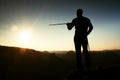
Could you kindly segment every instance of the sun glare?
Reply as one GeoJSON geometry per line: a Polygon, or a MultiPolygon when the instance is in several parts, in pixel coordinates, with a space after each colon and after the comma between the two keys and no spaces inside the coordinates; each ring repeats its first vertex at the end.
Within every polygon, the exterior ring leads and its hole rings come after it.
{"type": "Polygon", "coordinates": [[[28,43],[30,41],[31,37],[31,33],[26,31],[23,31],[19,33],[19,40],[23,43],[28,43]]]}

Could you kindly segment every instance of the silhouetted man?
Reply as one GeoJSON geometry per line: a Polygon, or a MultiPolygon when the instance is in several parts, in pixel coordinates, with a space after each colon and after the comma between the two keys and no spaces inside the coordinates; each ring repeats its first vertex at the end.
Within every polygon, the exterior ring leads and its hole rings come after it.
{"type": "Polygon", "coordinates": [[[83,11],[82,9],[78,9],[77,12],[77,17],[73,19],[71,23],[67,23],[67,27],[69,31],[70,30],[75,26],[75,30],[74,43],[76,52],[76,56],[77,66],[78,70],[83,70],[83,66],[81,58],[81,46],[83,48],[83,52],[85,56],[85,65],[88,70],[90,66],[90,60],[88,50],[88,41],[87,37],[90,33],[92,31],[93,27],[89,19],[83,16],[82,17],[83,11]]]}

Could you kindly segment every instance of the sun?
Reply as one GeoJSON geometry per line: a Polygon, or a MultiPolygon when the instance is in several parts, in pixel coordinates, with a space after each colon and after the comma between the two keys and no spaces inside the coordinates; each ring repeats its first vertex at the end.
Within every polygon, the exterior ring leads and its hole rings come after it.
{"type": "Polygon", "coordinates": [[[20,42],[25,43],[23,44],[30,42],[31,38],[31,33],[28,31],[22,31],[20,32],[18,37],[19,37],[20,42]]]}

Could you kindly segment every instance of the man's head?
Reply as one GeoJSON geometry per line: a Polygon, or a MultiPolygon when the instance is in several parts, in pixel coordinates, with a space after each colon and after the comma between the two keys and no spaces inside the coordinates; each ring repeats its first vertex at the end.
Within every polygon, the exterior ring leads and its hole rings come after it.
{"type": "Polygon", "coordinates": [[[77,17],[81,17],[83,13],[83,10],[81,9],[77,9],[77,17]]]}

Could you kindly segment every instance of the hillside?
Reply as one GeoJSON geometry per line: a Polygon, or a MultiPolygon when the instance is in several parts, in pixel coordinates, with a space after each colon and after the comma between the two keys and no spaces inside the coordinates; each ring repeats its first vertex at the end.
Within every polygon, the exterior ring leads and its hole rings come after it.
{"type": "Polygon", "coordinates": [[[21,48],[13,47],[0,46],[0,75],[2,79],[0,79],[0,80],[4,79],[11,80],[9,79],[16,80],[46,80],[51,79],[56,80],[59,76],[59,78],[63,78],[64,76],[62,75],[58,75],[61,74],[65,74],[68,69],[69,64],[65,61],[57,57],[53,54],[49,54],[49,52],[43,52],[37,51],[30,49],[21,48]],[[57,73],[59,74],[56,74],[57,73]]]}
{"type": "MultiPolygon", "coordinates": [[[[50,54],[49,52],[45,51],[44,52],[38,51],[31,49],[15,47],[0,46],[0,80],[64,80],[71,70],[75,70],[75,55],[74,51],[69,51],[65,53],[67,54],[60,54],[52,53],[50,54]]],[[[114,50],[110,51],[95,51],[90,54],[92,65],[91,69],[90,78],[88,79],[99,80],[103,79],[101,80],[109,79],[116,80],[114,79],[119,78],[118,74],[120,73],[120,50],[114,50]]],[[[72,80],[72,78],[70,79],[72,80]]],[[[85,80],[84,78],[83,80],[85,80]]]]}

